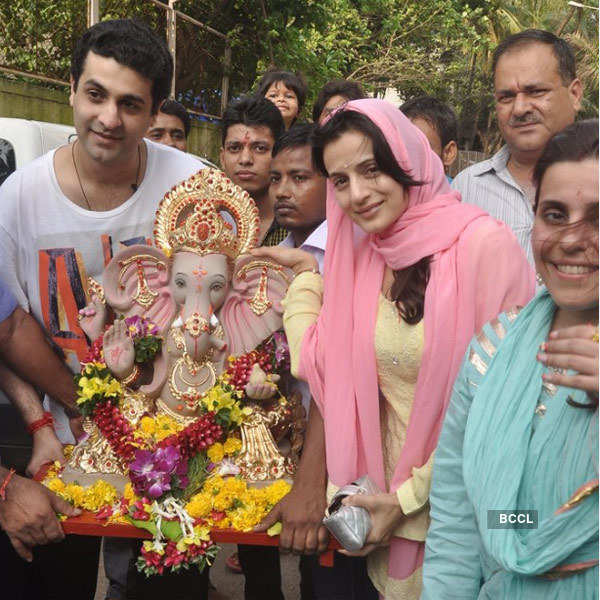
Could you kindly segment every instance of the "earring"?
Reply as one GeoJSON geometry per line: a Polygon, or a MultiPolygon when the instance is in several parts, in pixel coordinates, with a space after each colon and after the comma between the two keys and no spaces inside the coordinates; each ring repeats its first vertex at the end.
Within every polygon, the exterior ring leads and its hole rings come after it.
{"type": "Polygon", "coordinates": [[[544,282],[540,273],[536,273],[536,278],[535,276],[536,282],[537,286],[541,286],[545,283],[544,282]]]}

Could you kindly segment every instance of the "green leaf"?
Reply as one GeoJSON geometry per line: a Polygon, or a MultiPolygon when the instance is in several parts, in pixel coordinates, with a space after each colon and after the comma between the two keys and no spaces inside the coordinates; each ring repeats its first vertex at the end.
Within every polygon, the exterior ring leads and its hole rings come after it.
{"type": "Polygon", "coordinates": [[[201,488],[208,474],[207,467],[210,461],[204,453],[199,453],[188,460],[188,470],[187,474],[188,478],[188,484],[182,494],[183,498],[187,501],[201,488]]]}
{"type": "MultiPolygon", "coordinates": [[[[178,521],[167,521],[163,520],[161,523],[161,531],[165,537],[173,541],[178,541],[182,536],[182,532],[180,524],[178,521]]],[[[151,533],[155,538],[156,536],[157,530],[155,522],[151,520],[146,521],[134,519],[129,516],[125,517],[136,527],[143,529],[151,533]]]]}

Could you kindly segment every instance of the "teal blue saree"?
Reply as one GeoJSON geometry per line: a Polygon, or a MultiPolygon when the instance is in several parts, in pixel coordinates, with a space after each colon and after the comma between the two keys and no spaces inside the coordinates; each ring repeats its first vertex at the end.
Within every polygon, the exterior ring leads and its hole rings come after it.
{"type": "Polygon", "coordinates": [[[573,407],[567,400],[585,404],[589,402],[583,391],[544,384],[542,377],[545,367],[535,359],[539,346],[548,337],[556,305],[544,290],[520,312],[504,313],[488,325],[470,344],[456,383],[436,452],[430,501],[432,520],[426,543],[422,600],[460,599],[513,600],[598,599],[598,411],[573,407]],[[538,523],[535,529],[488,529],[488,510],[537,510],[538,523]]]}

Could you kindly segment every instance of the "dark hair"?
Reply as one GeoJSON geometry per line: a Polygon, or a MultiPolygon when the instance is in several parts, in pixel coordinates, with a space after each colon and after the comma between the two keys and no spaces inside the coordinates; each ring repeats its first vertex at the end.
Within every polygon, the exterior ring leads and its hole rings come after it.
{"type": "Polygon", "coordinates": [[[361,99],[367,97],[359,83],[342,79],[336,79],[326,83],[320,91],[318,96],[314,104],[312,113],[314,122],[318,122],[320,116],[327,102],[334,96],[339,95],[345,97],[348,101],[361,99]]]}
{"type": "Polygon", "coordinates": [[[284,123],[280,112],[273,103],[262,96],[255,95],[253,96],[246,96],[230,102],[222,116],[222,144],[224,144],[229,127],[238,124],[243,124],[247,126],[265,126],[269,128],[275,141],[280,137],[284,130],[284,123]]]}
{"type": "Polygon", "coordinates": [[[517,47],[539,43],[551,46],[558,63],[558,70],[564,85],[568,85],[577,77],[576,72],[576,63],[573,51],[570,45],[564,39],[560,38],[548,31],[536,29],[528,29],[512,35],[503,40],[496,48],[493,54],[492,67],[492,73],[495,74],[498,62],[502,55],[508,51],[517,47]]]}
{"type": "Polygon", "coordinates": [[[311,147],[311,139],[315,128],[312,124],[304,123],[299,123],[291,126],[289,130],[283,133],[276,141],[272,151],[272,157],[274,157],[282,151],[289,148],[297,148],[306,146],[311,147]]]}
{"type": "Polygon", "coordinates": [[[298,103],[298,113],[300,113],[305,103],[308,89],[302,74],[298,72],[296,73],[280,70],[267,70],[259,81],[256,93],[261,96],[265,96],[271,85],[277,82],[282,82],[288,88],[294,91],[297,97],[298,103]]]}
{"type": "MultiPolygon", "coordinates": [[[[329,121],[315,130],[313,137],[313,161],[317,168],[328,178],[328,174],[323,159],[323,152],[326,145],[335,140],[348,131],[358,131],[368,137],[372,141],[375,162],[381,171],[405,187],[420,186],[423,182],[417,181],[404,171],[398,163],[382,131],[365,115],[353,110],[342,110],[335,113],[329,121]]],[[[429,278],[430,270],[429,266],[430,256],[422,258],[419,262],[404,269],[394,272],[394,282],[391,288],[391,296],[397,307],[402,318],[409,324],[416,324],[422,320],[424,313],[425,292],[429,278]]]]}
{"type": "Polygon", "coordinates": [[[429,96],[421,96],[407,101],[399,109],[410,119],[421,118],[431,125],[435,130],[440,138],[442,149],[451,141],[457,141],[458,137],[458,130],[457,117],[454,111],[448,105],[433,97],[429,96]]]}
{"type": "Polygon", "coordinates": [[[573,123],[552,137],[547,144],[542,154],[535,165],[533,173],[533,180],[536,186],[536,191],[534,207],[536,213],[538,205],[540,185],[545,173],[549,167],[558,162],[579,162],[591,158],[599,158],[599,122],[596,118],[573,123]]]}
{"type": "Polygon", "coordinates": [[[187,138],[190,132],[191,124],[190,116],[184,106],[180,103],[171,99],[166,99],[159,108],[159,112],[179,118],[181,120],[184,127],[185,137],[187,138]]]}
{"type": "Polygon", "coordinates": [[[76,90],[89,51],[101,56],[112,58],[122,65],[132,69],[152,82],[152,113],[156,113],[162,101],[168,97],[173,73],[173,61],[164,41],[142,22],[129,19],[101,21],[88,29],[78,41],[73,52],[71,64],[71,72],[76,90]]]}

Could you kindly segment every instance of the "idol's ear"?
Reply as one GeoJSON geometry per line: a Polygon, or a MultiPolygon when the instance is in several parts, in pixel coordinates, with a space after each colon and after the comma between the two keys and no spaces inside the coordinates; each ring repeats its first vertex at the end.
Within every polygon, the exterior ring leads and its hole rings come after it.
{"type": "Polygon", "coordinates": [[[235,262],[230,292],[218,315],[223,325],[227,339],[230,354],[237,355],[249,352],[282,327],[283,306],[281,302],[285,295],[293,275],[292,271],[270,260],[257,259],[249,255],[243,255],[235,262]]]}
{"type": "Polygon", "coordinates": [[[107,303],[119,314],[127,317],[136,315],[145,317],[157,325],[162,334],[167,330],[176,313],[176,305],[169,286],[171,272],[170,261],[162,251],[146,245],[133,245],[118,253],[105,268],[103,279],[104,292],[107,303]]]}

